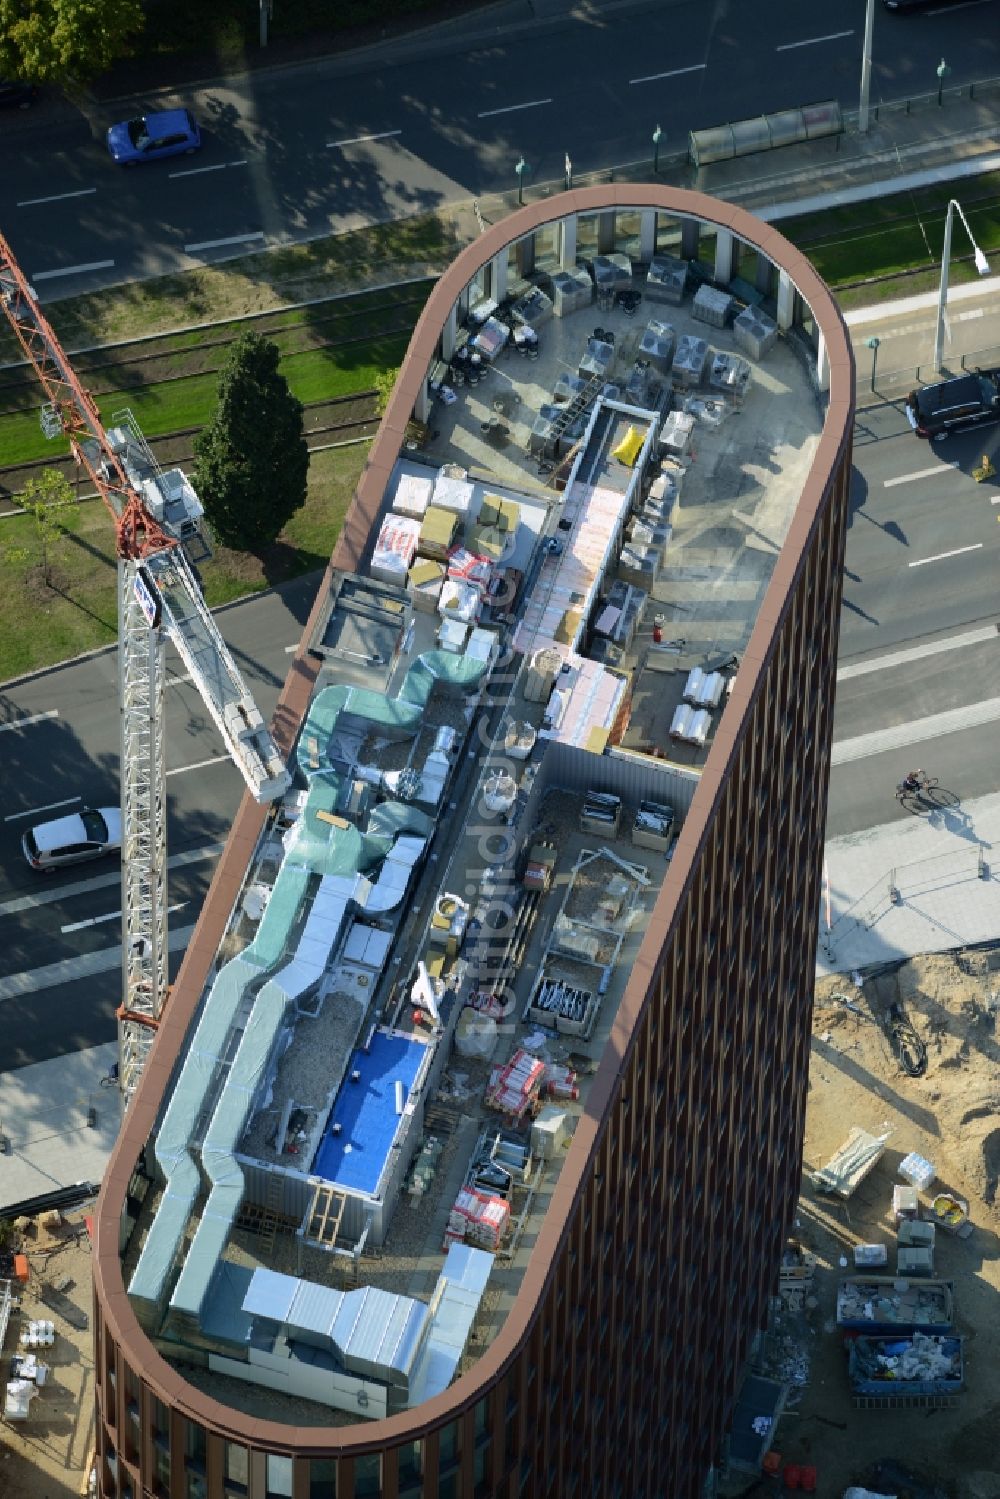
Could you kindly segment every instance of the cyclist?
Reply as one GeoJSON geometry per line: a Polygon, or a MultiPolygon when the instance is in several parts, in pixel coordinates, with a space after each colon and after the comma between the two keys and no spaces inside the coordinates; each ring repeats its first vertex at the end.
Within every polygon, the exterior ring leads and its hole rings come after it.
{"type": "Polygon", "coordinates": [[[926,775],[923,769],[917,769],[909,771],[903,783],[903,789],[908,792],[918,792],[925,786],[927,779],[926,775]]]}

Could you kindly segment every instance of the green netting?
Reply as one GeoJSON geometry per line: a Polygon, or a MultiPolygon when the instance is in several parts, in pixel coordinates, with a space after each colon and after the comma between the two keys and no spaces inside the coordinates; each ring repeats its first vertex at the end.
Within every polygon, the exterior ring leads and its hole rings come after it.
{"type": "Polygon", "coordinates": [[[272,968],[281,958],[306,892],[311,874],[311,870],[292,863],[286,858],[277,877],[253,942],[243,955],[263,967],[272,968]]]}
{"type": "Polygon", "coordinates": [[[317,775],[328,774],[327,749],[338,718],[351,688],[345,685],[326,687],[313,698],[301,730],[296,748],[296,758],[299,769],[308,780],[317,775]]]}
{"type": "Polygon", "coordinates": [[[420,716],[412,703],[401,698],[388,698],[384,694],[367,689],[355,687],[351,689],[343,710],[345,718],[351,718],[377,726],[384,730],[415,732],[419,728],[420,716]]]}
{"type": "MultiPolygon", "coordinates": [[[[453,686],[468,689],[478,684],[486,668],[486,661],[471,656],[436,650],[424,654],[419,658],[436,679],[453,686]]],[[[404,694],[407,686],[404,682],[404,694]]]]}
{"type": "Polygon", "coordinates": [[[379,805],[371,812],[367,829],[369,838],[384,838],[393,839],[403,833],[409,833],[428,838],[434,829],[434,820],[414,806],[394,801],[390,801],[379,805]]]}

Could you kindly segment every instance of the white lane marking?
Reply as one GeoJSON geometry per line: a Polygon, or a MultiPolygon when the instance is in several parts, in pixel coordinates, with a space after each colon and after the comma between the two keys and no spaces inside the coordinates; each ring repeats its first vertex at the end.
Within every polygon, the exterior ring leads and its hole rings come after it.
{"type": "Polygon", "coordinates": [[[173,172],[167,174],[169,178],[174,179],[188,177],[194,175],[198,175],[225,170],[227,164],[221,163],[173,172]]]}
{"type": "Polygon", "coordinates": [[[852,36],[855,32],[852,30],[846,30],[835,33],[778,46],[774,49],[778,52],[789,50],[852,36]]]}
{"type": "Polygon", "coordinates": [[[83,263],[63,269],[38,272],[34,272],[31,277],[31,281],[38,281],[85,273],[108,268],[112,268],[116,262],[112,259],[90,263],[83,263]]]}
{"type": "Polygon", "coordinates": [[[541,107],[553,103],[552,97],[533,101],[528,101],[515,105],[478,112],[477,117],[481,119],[532,108],[541,107]]]}
{"type": "Polygon", "coordinates": [[[959,709],[951,710],[834,743],[832,751],[831,763],[837,765],[855,762],[886,751],[907,748],[917,743],[931,740],[1000,720],[1000,698],[994,698],[959,709]]]}
{"type": "Polygon", "coordinates": [[[240,159],[226,163],[227,167],[236,168],[243,167],[248,165],[248,159],[240,159]]]}
{"type": "MultiPolygon", "coordinates": [[[[121,909],[115,911],[61,926],[60,931],[63,935],[100,924],[120,919],[122,915],[121,909]]],[[[168,915],[181,909],[189,903],[185,901],[168,907],[166,911],[168,915]]]]}
{"type": "Polygon", "coordinates": [[[293,653],[299,649],[298,643],[292,645],[284,647],[284,653],[289,654],[293,653]]]}
{"type": "Polygon", "coordinates": [[[883,481],[883,487],[888,488],[895,487],[902,484],[919,480],[927,477],[940,476],[946,468],[957,469],[958,463],[942,463],[931,467],[883,481]]]}
{"type": "Polygon", "coordinates": [[[646,75],[630,79],[629,84],[634,85],[683,75],[706,69],[707,65],[702,63],[651,75],[646,75]]]}
{"type": "Polygon", "coordinates": [[[70,798],[18,813],[7,815],[3,821],[8,822],[33,816],[37,814],[57,809],[78,803],[83,799],[79,795],[70,798]]]}
{"type": "Polygon", "coordinates": [[[59,710],[52,709],[42,713],[0,724],[0,733],[21,728],[59,716],[59,710]]]}
{"type": "MultiPolygon", "coordinates": [[[[119,968],[122,959],[121,946],[117,945],[89,953],[83,953],[28,971],[0,978],[0,1002],[20,998],[31,993],[87,978],[119,968]]],[[[168,935],[168,951],[183,951],[188,945],[195,929],[193,925],[173,929],[168,935]]]]}
{"type": "Polygon", "coordinates": [[[245,234],[201,242],[190,243],[184,246],[185,252],[190,254],[198,251],[245,243],[264,238],[264,231],[256,231],[245,234]]]}
{"type": "Polygon", "coordinates": [[[356,144],[368,143],[398,136],[402,133],[401,129],[397,129],[379,133],[329,142],[325,143],[328,149],[334,149],[356,144]]]}
{"type": "MultiPolygon", "coordinates": [[[[120,887],[121,879],[120,872],[66,885],[48,888],[36,894],[13,899],[0,906],[0,918],[71,898],[114,886],[120,887]]],[[[224,846],[220,842],[191,850],[167,857],[167,871],[219,856],[224,846]]]]}
{"type": "Polygon", "coordinates": [[[202,761],[171,769],[166,771],[166,776],[168,777],[211,766],[232,763],[227,756],[213,756],[202,761]]]}
{"type": "Polygon", "coordinates": [[[925,658],[929,656],[1000,638],[994,625],[960,635],[938,639],[919,646],[890,653],[870,660],[849,664],[839,668],[836,675],[838,682],[925,658]]]}
{"type": "Polygon", "coordinates": [[[907,566],[914,568],[938,561],[944,560],[976,550],[982,549],[984,543],[977,543],[930,557],[910,562],[907,566]]]}
{"type": "Polygon", "coordinates": [[[193,680],[191,672],[185,674],[172,676],[168,676],[166,686],[171,686],[184,684],[193,680]]]}
{"type": "Polygon", "coordinates": [[[96,194],[97,188],[88,188],[55,195],[16,201],[16,207],[31,206],[73,199],[83,196],[96,194]]]}

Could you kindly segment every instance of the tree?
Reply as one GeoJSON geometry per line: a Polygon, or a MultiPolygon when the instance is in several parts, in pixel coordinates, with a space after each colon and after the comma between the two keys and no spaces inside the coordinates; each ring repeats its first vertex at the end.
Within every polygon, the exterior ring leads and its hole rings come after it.
{"type": "Polygon", "coordinates": [[[303,434],[303,408],[278,370],[279,351],[273,342],[253,332],[242,334],[233,344],[219,381],[219,401],[213,420],[194,441],[196,462],[193,480],[213,532],[222,544],[252,550],[273,541],[306,497],[309,456],[303,434]]]}
{"type": "Polygon", "coordinates": [[[399,367],[380,371],[375,377],[376,405],[376,414],[380,417],[384,415],[386,411],[399,374],[399,367]]]}
{"type": "Polygon", "coordinates": [[[130,39],[144,28],[144,16],[141,0],[0,0],[0,76],[40,83],[71,84],[84,82],[106,71],[116,58],[128,52],[130,39]]]}
{"type": "Polygon", "coordinates": [[[34,518],[36,534],[41,548],[43,578],[46,586],[51,586],[51,564],[54,545],[65,534],[62,522],[63,514],[73,502],[73,491],[65,477],[58,470],[48,469],[39,476],[28,479],[21,497],[22,508],[34,518]]]}

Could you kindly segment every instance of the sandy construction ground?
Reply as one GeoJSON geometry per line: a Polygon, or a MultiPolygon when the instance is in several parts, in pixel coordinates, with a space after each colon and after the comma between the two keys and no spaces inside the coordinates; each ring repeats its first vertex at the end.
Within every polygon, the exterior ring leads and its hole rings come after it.
{"type": "MultiPolygon", "coordinates": [[[[817,989],[798,1238],[819,1260],[811,1295],[783,1320],[784,1335],[775,1339],[777,1363],[807,1383],[791,1398],[795,1409],[780,1420],[774,1445],[785,1463],[806,1463],[818,1468],[818,1493],[838,1499],[851,1483],[910,1499],[1000,1499],[1000,1216],[995,1202],[1000,1161],[1000,970],[990,970],[987,954],[971,952],[918,957],[857,987],[851,976],[822,980],[817,989]],[[835,1329],[836,1283],[840,1276],[855,1273],[853,1247],[860,1243],[885,1243],[890,1257],[882,1275],[895,1272],[895,1234],[891,1211],[893,1185],[903,1181],[895,1167],[912,1150],[932,1161],[938,1173],[933,1191],[950,1188],[968,1201],[974,1230],[968,1240],[937,1233],[934,1276],[954,1282],[956,1331],[965,1337],[967,1387],[953,1409],[858,1410],[850,1396],[843,1339],[835,1329]],[[810,1173],[828,1162],[854,1124],[890,1138],[882,1160],[847,1202],[815,1191],[810,1173]],[[927,1047],[926,1073],[912,1078],[901,1068],[887,1033],[888,1007],[896,1003],[927,1047]],[[913,1477],[902,1483],[896,1464],[913,1477]]],[[[780,1484],[767,1484],[766,1492],[781,1493],[780,1484]]]]}
{"type": "Polygon", "coordinates": [[[37,1358],[49,1366],[48,1380],[31,1402],[29,1419],[20,1423],[0,1422],[0,1494],[6,1499],[68,1499],[85,1491],[85,1473],[93,1450],[94,1380],[91,1321],[92,1294],[90,1244],[81,1212],[68,1215],[63,1228],[52,1233],[40,1228],[24,1242],[30,1269],[29,1281],[21,1294],[21,1309],[12,1316],[3,1351],[4,1384],[9,1376],[11,1354],[17,1353],[20,1330],[32,1319],[47,1319],[54,1324],[56,1337],[52,1346],[35,1350],[37,1358]],[[72,1320],[43,1301],[40,1294],[47,1287],[65,1286],[59,1306],[76,1314],[72,1320]]]}

